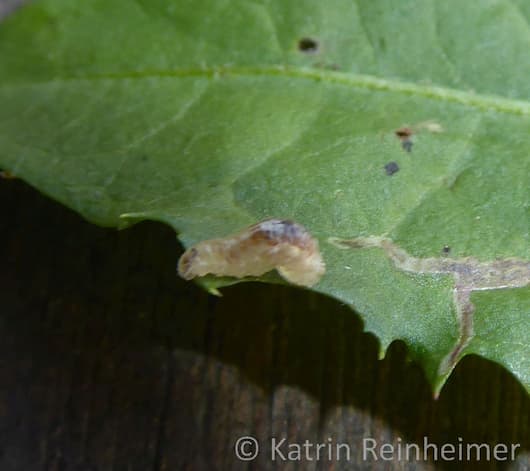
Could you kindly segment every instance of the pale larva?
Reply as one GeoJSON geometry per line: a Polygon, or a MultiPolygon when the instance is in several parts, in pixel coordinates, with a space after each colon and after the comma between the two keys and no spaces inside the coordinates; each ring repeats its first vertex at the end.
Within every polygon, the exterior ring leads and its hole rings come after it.
{"type": "Polygon", "coordinates": [[[188,280],[198,276],[209,274],[234,277],[259,276],[274,269],[278,271],[283,278],[292,283],[305,286],[311,286],[317,283],[325,272],[325,265],[319,250],[318,241],[301,225],[290,220],[268,219],[243,230],[236,234],[223,238],[201,241],[184,252],[178,263],[178,272],[181,277],[188,280]]]}

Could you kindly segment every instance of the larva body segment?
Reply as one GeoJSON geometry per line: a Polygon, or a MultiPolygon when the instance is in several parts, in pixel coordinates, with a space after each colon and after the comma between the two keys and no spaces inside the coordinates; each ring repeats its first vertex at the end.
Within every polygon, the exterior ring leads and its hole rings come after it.
{"type": "Polygon", "coordinates": [[[259,276],[276,268],[287,281],[304,286],[311,286],[317,283],[325,272],[325,265],[319,250],[318,241],[301,225],[290,220],[268,219],[228,237],[203,241],[186,250],[179,260],[178,269],[179,275],[185,279],[190,279],[208,274],[241,278],[247,276],[259,276]]]}

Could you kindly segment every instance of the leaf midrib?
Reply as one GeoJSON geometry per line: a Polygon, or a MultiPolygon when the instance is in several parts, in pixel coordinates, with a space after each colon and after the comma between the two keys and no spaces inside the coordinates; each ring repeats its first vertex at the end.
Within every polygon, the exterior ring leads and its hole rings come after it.
{"type": "Polygon", "coordinates": [[[60,84],[67,82],[110,80],[121,80],[162,78],[173,77],[177,78],[200,77],[216,79],[227,77],[271,77],[294,78],[318,81],[376,91],[383,91],[398,93],[451,103],[457,104],[484,111],[515,115],[530,115],[530,102],[521,100],[506,98],[497,95],[477,94],[471,91],[466,91],[432,85],[421,84],[393,79],[387,79],[369,75],[348,73],[310,68],[304,68],[284,66],[239,67],[229,66],[219,66],[217,67],[187,68],[183,69],[131,71],[120,73],[106,73],[87,75],[75,75],[45,80],[37,80],[29,82],[5,83],[0,85],[1,89],[9,88],[46,86],[60,84]]]}

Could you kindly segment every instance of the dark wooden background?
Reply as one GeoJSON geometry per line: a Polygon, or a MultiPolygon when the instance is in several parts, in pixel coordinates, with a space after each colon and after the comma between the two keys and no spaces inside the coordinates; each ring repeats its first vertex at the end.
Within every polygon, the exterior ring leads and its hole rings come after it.
{"type": "MultiPolygon", "coordinates": [[[[353,312],[330,299],[291,288],[251,284],[224,289],[222,298],[212,298],[196,287],[177,278],[174,267],[181,250],[170,228],[147,222],[122,232],[97,228],[18,181],[0,179],[0,471],[96,471],[356,469],[361,470],[530,469],[530,398],[518,382],[502,368],[478,357],[467,357],[459,366],[436,402],[418,366],[406,362],[406,348],[400,342],[393,344],[386,359],[377,361],[377,339],[362,332],[362,322],[353,312]],[[521,443],[521,452],[515,462],[502,465],[498,463],[362,462],[360,449],[364,436],[395,444],[399,440],[421,443],[425,435],[433,443],[455,442],[521,443]],[[269,444],[272,436],[294,442],[347,442],[352,446],[352,461],[283,463],[269,460],[269,444]],[[260,439],[262,451],[254,462],[240,462],[233,453],[236,439],[247,434],[260,439]]],[[[19,0],[0,0],[0,16],[19,0]]]]}

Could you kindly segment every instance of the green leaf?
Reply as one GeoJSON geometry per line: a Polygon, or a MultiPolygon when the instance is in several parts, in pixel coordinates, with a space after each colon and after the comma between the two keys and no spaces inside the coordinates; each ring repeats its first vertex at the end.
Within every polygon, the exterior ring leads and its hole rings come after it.
{"type": "MultiPolygon", "coordinates": [[[[328,271],[315,289],[352,306],[380,340],[382,353],[394,339],[404,339],[438,392],[458,358],[473,352],[505,365],[530,389],[529,328],[530,278],[530,66],[529,3],[522,0],[469,2],[456,1],[322,0],[126,0],[42,0],[16,14],[0,25],[0,165],[99,225],[120,227],[144,219],[160,220],[174,227],[185,246],[209,238],[224,236],[267,217],[292,218],[307,227],[319,240],[328,271]],[[454,302],[453,291],[457,274],[465,279],[475,311],[474,337],[459,350],[459,315],[470,306],[454,302]],[[410,153],[394,133],[407,124],[414,131],[410,153]],[[395,161],[399,170],[390,176],[384,166],[395,161]],[[485,280],[500,263],[506,267],[485,280]]],[[[204,280],[215,288],[227,280],[204,280]]]]}

